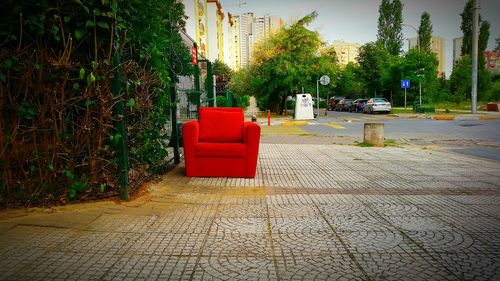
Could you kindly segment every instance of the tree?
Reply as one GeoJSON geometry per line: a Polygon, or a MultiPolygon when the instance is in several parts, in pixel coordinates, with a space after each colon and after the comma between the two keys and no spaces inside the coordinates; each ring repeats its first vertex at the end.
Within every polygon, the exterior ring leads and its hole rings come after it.
{"type": "Polygon", "coordinates": [[[490,28],[490,23],[487,21],[482,21],[480,25],[478,47],[478,51],[480,55],[480,57],[484,57],[482,55],[486,50],[490,34],[489,30],[490,28]]]}
{"type": "Polygon", "coordinates": [[[430,15],[426,12],[424,12],[421,16],[420,27],[419,25],[418,34],[418,38],[419,50],[427,52],[431,52],[431,44],[433,28],[430,18],[430,15]]]}
{"type": "Polygon", "coordinates": [[[359,51],[359,55],[357,59],[360,66],[360,77],[364,82],[367,95],[372,95],[376,97],[380,92],[382,88],[381,79],[383,73],[384,67],[384,62],[388,60],[389,55],[388,51],[383,47],[381,42],[377,43],[372,42],[366,44],[361,47],[359,51]]]}
{"type": "Polygon", "coordinates": [[[389,91],[389,95],[388,97],[394,105],[394,101],[400,104],[397,93],[399,93],[401,89],[400,88],[400,82],[403,78],[403,58],[399,56],[389,56],[389,57],[384,66],[381,78],[382,89],[389,91]]]}
{"type": "Polygon", "coordinates": [[[438,85],[437,75],[438,59],[434,53],[426,52],[420,52],[415,49],[411,49],[405,56],[402,63],[402,71],[403,79],[410,79],[413,83],[411,91],[416,96],[419,90],[419,82],[422,89],[422,96],[424,101],[435,101],[435,97],[438,85]]]}
{"type": "Polygon", "coordinates": [[[452,95],[453,101],[457,103],[458,105],[461,101],[470,100],[471,86],[471,65],[472,63],[470,55],[464,55],[455,66],[452,73],[450,77],[450,88],[452,95]]]}
{"type": "Polygon", "coordinates": [[[213,75],[217,76],[217,80],[220,80],[218,79],[225,81],[230,80],[230,79],[234,73],[234,71],[226,64],[217,59],[214,61],[213,68],[213,75]]]}
{"type": "Polygon", "coordinates": [[[362,85],[360,79],[358,78],[359,70],[359,66],[352,63],[348,63],[344,69],[340,71],[338,78],[339,78],[338,83],[336,83],[334,91],[335,95],[340,96],[350,97],[354,99],[355,98],[359,98],[363,97],[362,89],[362,85]]]}
{"type": "MultiPolygon", "coordinates": [[[[470,100],[471,86],[471,69],[472,61],[470,55],[466,55],[460,59],[460,60],[454,68],[452,73],[450,77],[450,90],[454,101],[458,103],[465,100],[470,100]]],[[[478,99],[481,100],[487,97],[488,91],[490,87],[491,83],[491,78],[489,72],[483,67],[478,68],[478,99]]]]}
{"type": "Polygon", "coordinates": [[[251,75],[234,75],[231,88],[236,90],[238,85],[249,83],[252,87],[252,94],[256,95],[259,107],[270,109],[278,113],[282,113],[287,97],[290,93],[300,93],[302,88],[312,88],[321,75],[326,74],[332,75],[335,71],[335,61],[331,55],[321,55],[319,51],[324,44],[318,33],[309,30],[305,27],[316,18],[317,13],[313,12],[267,38],[257,43],[254,48],[251,64],[252,66],[251,75]]]}
{"type": "Polygon", "coordinates": [[[379,8],[378,31],[377,37],[382,43],[384,47],[388,50],[390,55],[398,55],[401,53],[401,49],[403,45],[402,22],[402,10],[403,6],[400,0],[393,0],[391,3],[390,0],[383,0],[379,8]]]}
{"type": "MultiPolygon", "coordinates": [[[[462,13],[460,14],[462,18],[461,27],[463,34],[463,39],[461,51],[461,56],[468,55],[472,55],[472,27],[473,9],[474,7],[473,0],[469,0],[466,4],[462,13]]],[[[482,21],[480,14],[479,16],[479,34],[478,51],[479,57],[483,57],[481,55],[486,49],[489,38],[489,31],[490,25],[488,21],[482,21]]]]}

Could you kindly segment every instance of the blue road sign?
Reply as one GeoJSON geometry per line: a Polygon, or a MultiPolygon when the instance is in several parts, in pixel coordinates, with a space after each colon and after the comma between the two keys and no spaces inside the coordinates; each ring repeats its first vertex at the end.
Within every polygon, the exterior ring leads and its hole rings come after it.
{"type": "Polygon", "coordinates": [[[401,88],[410,88],[410,80],[401,80],[401,88]]]}

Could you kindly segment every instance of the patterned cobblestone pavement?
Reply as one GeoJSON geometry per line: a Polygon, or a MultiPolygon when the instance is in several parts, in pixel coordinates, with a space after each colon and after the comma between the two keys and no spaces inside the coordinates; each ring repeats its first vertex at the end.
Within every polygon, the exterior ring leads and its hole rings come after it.
{"type": "Polygon", "coordinates": [[[3,214],[0,221],[0,280],[500,280],[500,163],[453,153],[409,148],[363,148],[351,146],[262,144],[256,179],[184,178],[182,166],[168,173],[161,182],[151,186],[147,195],[128,203],[102,202],[76,205],[46,210],[3,214]]]}

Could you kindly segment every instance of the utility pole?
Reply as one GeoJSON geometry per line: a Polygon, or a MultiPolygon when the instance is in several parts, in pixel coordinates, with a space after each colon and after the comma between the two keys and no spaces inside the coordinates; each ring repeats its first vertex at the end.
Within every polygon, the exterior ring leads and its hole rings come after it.
{"type": "Polygon", "coordinates": [[[478,42],[479,14],[479,0],[473,0],[473,13],[472,36],[472,78],[471,101],[471,113],[477,113],[477,86],[478,54],[478,42]]]}

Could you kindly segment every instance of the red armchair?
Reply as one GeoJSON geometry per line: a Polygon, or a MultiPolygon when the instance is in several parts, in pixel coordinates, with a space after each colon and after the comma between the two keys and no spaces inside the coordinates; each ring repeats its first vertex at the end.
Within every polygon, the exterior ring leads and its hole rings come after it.
{"type": "Polygon", "coordinates": [[[231,177],[254,178],[256,174],[256,169],[260,139],[260,126],[252,122],[244,122],[244,116],[241,108],[219,108],[199,107],[199,121],[190,121],[184,124],[182,130],[186,176],[191,177],[231,177]]]}

